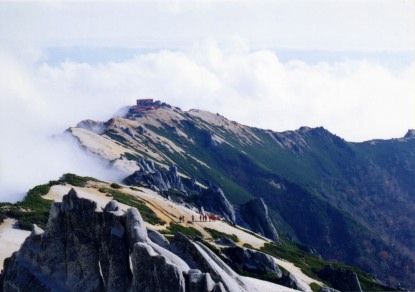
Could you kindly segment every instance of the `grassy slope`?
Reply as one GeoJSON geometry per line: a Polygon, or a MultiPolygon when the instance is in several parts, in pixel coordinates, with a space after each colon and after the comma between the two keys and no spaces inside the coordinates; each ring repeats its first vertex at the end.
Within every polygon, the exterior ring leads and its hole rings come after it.
{"type": "MultiPolygon", "coordinates": [[[[391,160],[385,158],[391,152],[401,153],[401,161],[413,152],[407,152],[414,144],[403,143],[392,146],[379,143],[373,148],[368,149],[368,143],[356,144],[348,143],[322,129],[315,129],[303,135],[310,150],[297,153],[280,147],[267,133],[261,130],[255,130],[255,135],[261,139],[252,145],[242,144],[231,132],[226,138],[234,147],[223,144],[213,147],[209,146],[208,131],[185,123],[182,129],[196,141],[197,151],[193,151],[193,156],[206,162],[213,168],[220,171],[220,180],[210,175],[213,182],[219,184],[233,203],[243,203],[251,195],[263,197],[276,216],[281,230],[291,231],[302,242],[317,247],[324,256],[344,261],[378,273],[378,275],[386,275],[392,267],[391,257],[379,266],[379,254],[392,254],[397,259],[402,258],[396,248],[387,245],[380,237],[370,230],[370,220],[354,211],[353,203],[359,201],[347,195],[347,188],[351,185],[350,174],[358,166],[364,167],[372,161],[387,169],[391,166],[391,160]],[[270,185],[270,180],[287,186],[285,190],[279,190],[270,185]],[[239,188],[232,188],[232,182],[237,182],[239,188]]],[[[411,177],[407,172],[402,177],[411,177]]],[[[223,134],[223,130],[215,132],[223,134]]],[[[409,186],[411,182],[405,182],[409,186]]]]}
{"type": "MultiPolygon", "coordinates": [[[[370,173],[369,165],[387,169],[394,169],[394,174],[400,174],[407,178],[401,182],[407,187],[415,188],[413,178],[415,163],[409,164],[405,157],[413,157],[414,143],[379,143],[374,146],[367,143],[348,143],[321,128],[300,132],[309,148],[302,151],[294,151],[280,147],[271,136],[269,132],[257,129],[252,129],[260,141],[252,140],[252,144],[242,143],[237,136],[227,130],[208,123],[199,118],[187,114],[187,120],[174,122],[194,143],[174,133],[173,128],[168,125],[158,128],[147,125],[150,130],[169,139],[185,150],[185,154],[172,153],[163,145],[149,145],[157,148],[177,164],[180,171],[207,185],[208,181],[221,187],[231,202],[241,204],[256,196],[262,196],[270,208],[270,214],[281,230],[289,233],[304,243],[315,246],[325,257],[346,261],[369,270],[376,270],[379,275],[386,275],[389,270],[397,270],[390,263],[400,257],[394,248],[385,244],[382,239],[371,231],[371,223],[377,221],[366,217],[364,210],[357,210],[368,203],[360,188],[365,181],[358,181],[350,174],[359,173],[370,173]],[[223,143],[213,147],[210,137],[213,132],[221,136],[233,146],[223,143]],[[379,254],[389,254],[393,257],[383,259],[379,265],[379,254]],[[395,151],[403,154],[391,160],[390,153],[395,151]],[[205,162],[209,167],[200,165],[193,157],[205,162]],[[278,189],[269,182],[284,185],[283,189],[278,189]]],[[[109,133],[120,143],[126,143],[120,133],[109,133]]],[[[143,154],[137,150],[137,157],[129,155],[129,159],[135,160],[143,154]]],[[[372,187],[375,187],[381,176],[373,178],[372,187]]]]}
{"type": "MultiPolygon", "coordinates": [[[[322,129],[316,129],[306,134],[305,138],[311,150],[297,153],[283,149],[276,144],[268,134],[260,130],[254,134],[260,137],[260,142],[253,146],[242,145],[231,135],[225,138],[236,147],[229,147],[225,143],[214,148],[208,147],[210,159],[214,161],[215,168],[219,167],[226,178],[239,184],[249,194],[263,197],[270,208],[278,214],[279,222],[283,230],[292,230],[303,243],[315,246],[325,257],[341,260],[374,271],[379,275],[386,276],[391,271],[397,271],[396,260],[401,263],[406,270],[410,269],[411,263],[403,258],[397,248],[386,244],[383,238],[371,231],[372,227],[363,212],[359,214],[353,203],[360,202],[358,197],[347,196],[347,187],[351,185],[350,174],[355,172],[356,167],[364,168],[371,163],[376,163],[386,169],[395,166],[395,172],[404,172],[404,182],[410,188],[415,181],[407,179],[413,177],[409,170],[415,169],[414,164],[409,165],[406,158],[413,156],[413,142],[399,143],[379,143],[372,149],[363,149],[369,147],[368,143],[356,144],[348,143],[322,129]],[[278,190],[270,185],[269,181],[282,182],[286,189],[278,190]],[[399,153],[400,157],[394,157],[392,162],[389,153],[399,153]],[[392,255],[392,257],[379,259],[381,254],[392,255]],[[346,207],[346,211],[339,209],[346,207]]],[[[233,190],[224,186],[225,192],[229,199],[235,203],[241,203],[233,199],[239,195],[233,190]]],[[[359,195],[358,184],[355,193],[359,195]]],[[[407,234],[413,234],[409,229],[407,234]]],[[[413,240],[413,236],[406,240],[413,240]]]]}
{"type": "Polygon", "coordinates": [[[333,285],[326,281],[321,280],[318,276],[318,271],[322,270],[325,266],[330,266],[334,269],[346,269],[354,271],[357,275],[363,291],[394,291],[394,290],[377,282],[373,276],[359,269],[337,262],[328,262],[322,259],[311,256],[294,244],[286,241],[283,241],[281,245],[267,244],[261,249],[261,251],[277,257],[285,259],[290,262],[294,263],[298,267],[307,275],[323,282],[329,286],[333,285]]]}
{"type": "MultiPolygon", "coordinates": [[[[39,185],[30,190],[22,201],[19,201],[14,204],[8,203],[0,203],[0,206],[4,207],[8,210],[4,214],[12,218],[18,219],[19,227],[25,230],[31,230],[32,224],[35,224],[42,228],[45,228],[48,220],[50,208],[52,201],[42,198],[42,196],[46,195],[52,186],[60,184],[69,184],[73,186],[85,187],[88,181],[102,182],[92,177],[83,177],[68,173],[64,175],[57,181],[51,181],[47,184],[39,185]]],[[[99,189],[102,193],[107,193],[119,202],[137,208],[140,212],[144,220],[152,224],[159,225],[165,224],[165,222],[156,216],[154,212],[141,201],[137,198],[119,191],[120,185],[112,183],[110,188],[103,187],[99,189]]]]}
{"type": "Polygon", "coordinates": [[[49,192],[51,186],[56,184],[56,182],[49,182],[48,184],[40,185],[35,187],[29,191],[23,201],[19,201],[14,204],[6,203],[2,203],[0,204],[9,210],[5,213],[8,217],[10,217],[18,219],[18,223],[20,228],[27,230],[31,230],[32,224],[36,224],[43,229],[46,225],[48,219],[50,207],[52,202],[41,197],[49,192]]]}
{"type": "Polygon", "coordinates": [[[99,192],[106,193],[112,196],[114,200],[132,207],[136,208],[140,213],[145,221],[151,224],[156,225],[163,225],[166,223],[157,216],[144,202],[133,196],[125,193],[119,190],[120,186],[117,184],[111,184],[111,188],[103,187],[99,188],[99,192]]]}

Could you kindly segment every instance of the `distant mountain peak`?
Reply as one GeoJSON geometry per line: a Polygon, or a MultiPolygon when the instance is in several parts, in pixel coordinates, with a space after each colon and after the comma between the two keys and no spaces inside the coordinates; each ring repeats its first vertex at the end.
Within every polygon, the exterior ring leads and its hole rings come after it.
{"type": "Polygon", "coordinates": [[[305,126],[301,126],[297,131],[303,134],[307,133],[314,134],[325,135],[329,135],[331,136],[335,134],[333,134],[323,127],[322,126],[318,127],[313,127],[315,128],[305,126]]]}
{"type": "Polygon", "coordinates": [[[409,129],[407,133],[405,134],[404,138],[409,139],[415,138],[415,129],[409,129]]]}

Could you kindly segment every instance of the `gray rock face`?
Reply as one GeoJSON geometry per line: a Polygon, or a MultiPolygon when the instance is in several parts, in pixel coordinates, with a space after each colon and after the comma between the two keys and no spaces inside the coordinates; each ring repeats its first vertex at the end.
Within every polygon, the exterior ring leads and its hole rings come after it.
{"type": "Polygon", "coordinates": [[[240,273],[245,272],[249,272],[254,273],[260,275],[271,273],[275,275],[275,277],[280,278],[282,277],[282,272],[271,256],[254,250],[249,249],[245,249],[241,247],[232,247],[221,250],[225,256],[229,258],[230,265],[235,271],[240,273]]]}
{"type": "Polygon", "coordinates": [[[318,275],[321,279],[331,282],[333,284],[333,288],[337,289],[341,291],[362,291],[358,278],[355,272],[350,270],[341,268],[339,269],[335,269],[329,266],[319,272],[318,275]]]}
{"type": "Polygon", "coordinates": [[[91,120],[83,120],[76,125],[76,127],[81,128],[83,128],[93,132],[99,135],[105,132],[106,128],[106,127],[105,123],[91,120]]]}
{"type": "MultiPolygon", "coordinates": [[[[191,269],[196,269],[208,272],[214,281],[222,284],[226,291],[247,291],[245,285],[238,275],[226,264],[210,250],[203,245],[197,242],[193,242],[183,235],[179,233],[174,237],[172,247],[171,245],[170,250],[177,254],[188,263],[191,269]]],[[[213,289],[223,289],[219,287],[213,289]]]]}
{"type": "Polygon", "coordinates": [[[227,237],[222,237],[215,240],[214,241],[216,245],[228,247],[234,247],[238,246],[233,240],[227,237]]]}
{"type": "Polygon", "coordinates": [[[150,229],[147,230],[148,236],[151,240],[152,241],[162,247],[167,248],[168,248],[169,244],[170,244],[168,240],[160,233],[154,230],[150,229]]]}
{"type": "Polygon", "coordinates": [[[212,291],[214,288],[216,284],[212,279],[209,273],[202,273],[200,270],[196,269],[192,269],[186,274],[185,275],[187,291],[191,292],[206,291],[212,291]]]}
{"type": "Polygon", "coordinates": [[[232,267],[232,269],[239,273],[247,273],[254,274],[259,277],[273,275],[273,282],[277,283],[284,286],[301,291],[308,291],[306,287],[291,274],[284,274],[272,258],[271,256],[254,250],[243,248],[238,246],[223,249],[222,254],[228,259],[227,263],[232,267]]]}
{"type": "Polygon", "coordinates": [[[303,285],[302,285],[300,281],[299,281],[290,273],[286,274],[288,275],[284,275],[278,280],[278,284],[291,288],[296,290],[303,291],[310,291],[303,285]]]}
{"type": "MultiPolygon", "coordinates": [[[[238,291],[244,285],[231,277],[224,276],[219,273],[217,260],[208,251],[200,252],[196,245],[182,235],[177,242],[181,242],[183,246],[192,246],[194,253],[198,255],[193,257],[187,256],[182,259],[176,254],[166,249],[174,250],[163,236],[157,232],[147,230],[139,212],[134,207],[125,212],[120,209],[115,201],[109,202],[103,210],[96,203],[86,199],[79,198],[73,188],[63,199],[62,203],[53,203],[45,232],[34,225],[31,235],[26,239],[21,248],[4,262],[4,271],[0,276],[0,291],[170,291],[200,291],[204,292],[219,291],[238,291]],[[193,266],[197,262],[198,271],[190,270],[189,266],[193,266]],[[225,289],[226,285],[217,282],[223,281],[232,289],[225,289]]],[[[223,263],[220,270],[228,273],[235,273],[223,263]]]]}
{"type": "Polygon", "coordinates": [[[194,178],[188,180],[184,183],[178,174],[177,167],[172,164],[168,172],[154,166],[154,162],[141,159],[137,162],[140,169],[125,179],[124,182],[130,185],[138,185],[150,188],[161,193],[164,191],[173,190],[177,190],[183,195],[185,203],[193,204],[201,210],[205,210],[211,213],[222,216],[229,221],[235,223],[235,211],[220,188],[214,187],[204,190],[201,189],[197,184],[194,178]],[[191,191],[194,195],[189,202],[186,198],[185,198],[191,191]]]}
{"type": "Polygon", "coordinates": [[[193,197],[193,204],[200,209],[204,208],[203,209],[214,214],[220,215],[229,221],[235,223],[236,220],[234,208],[229,202],[220,188],[210,188],[205,190],[204,190],[198,195],[193,197]]]}
{"type": "Polygon", "coordinates": [[[138,126],[136,129],[137,132],[141,135],[143,135],[147,133],[146,127],[145,129],[143,126],[138,126]]]}
{"type": "Polygon", "coordinates": [[[404,138],[408,139],[412,139],[415,138],[415,131],[414,129],[410,129],[405,135],[404,138]]]}
{"type": "Polygon", "coordinates": [[[240,207],[237,211],[237,224],[262,235],[278,243],[279,239],[278,234],[268,214],[268,209],[263,199],[262,198],[258,198],[248,202],[240,207]]]}
{"type": "Polygon", "coordinates": [[[185,292],[185,282],[181,270],[175,265],[174,265],[165,257],[156,253],[148,244],[139,242],[134,245],[132,260],[132,265],[134,272],[135,270],[132,286],[132,291],[154,292],[152,291],[169,292],[167,291],[176,292],[185,292]]]}
{"type": "Polygon", "coordinates": [[[136,138],[136,136],[132,129],[130,128],[122,128],[122,131],[128,135],[132,138],[134,138],[132,139],[136,138]]]}
{"type": "MultiPolygon", "coordinates": [[[[31,267],[31,257],[34,257],[40,248],[40,242],[41,234],[35,234],[32,229],[32,233],[25,241],[21,249],[26,251],[20,255],[18,264],[15,264],[17,260],[17,255],[15,252],[10,258],[6,258],[4,262],[3,272],[0,276],[0,291],[17,291],[21,287],[25,287],[27,291],[52,291],[52,287],[45,285],[43,281],[37,278],[35,274],[37,272],[36,267],[31,267]]],[[[59,286],[55,286],[55,288],[60,288],[59,286]]]]}
{"type": "Polygon", "coordinates": [[[137,162],[140,169],[125,179],[125,183],[132,185],[139,185],[152,188],[157,191],[165,191],[173,189],[177,190],[186,195],[187,191],[178,173],[176,165],[171,165],[169,170],[170,171],[166,172],[159,167],[157,169],[152,161],[146,161],[143,159],[141,159],[137,162]]]}

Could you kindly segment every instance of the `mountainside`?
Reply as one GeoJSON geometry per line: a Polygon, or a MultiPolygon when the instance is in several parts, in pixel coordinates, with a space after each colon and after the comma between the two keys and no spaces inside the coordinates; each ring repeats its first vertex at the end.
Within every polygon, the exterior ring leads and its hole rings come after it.
{"type": "Polygon", "coordinates": [[[113,118],[106,122],[85,121],[68,130],[85,149],[111,162],[113,166],[125,171],[126,175],[140,177],[135,184],[146,183],[167,197],[190,204],[201,200],[203,192],[220,189],[233,206],[238,220],[245,221],[248,228],[253,229],[255,224],[244,219],[239,219],[252,201],[261,198],[266,206],[269,219],[276,228],[281,239],[298,241],[326,259],[345,262],[375,274],[381,281],[410,288],[415,288],[415,189],[415,138],[412,130],[403,139],[377,140],[360,143],[350,143],[332,134],[323,128],[305,128],[281,133],[244,126],[216,114],[198,110],[183,111],[165,104],[155,103],[156,110],[137,111],[132,107],[124,117],[113,118]],[[150,180],[156,178],[166,184],[163,190],[150,180]],[[152,164],[152,168],[143,174],[144,164],[152,164]],[[173,163],[176,168],[176,177],[171,175],[173,163]]]}
{"type": "MultiPolygon", "coordinates": [[[[327,262],[311,255],[300,246],[290,243],[276,243],[224,220],[202,220],[199,210],[164,198],[154,191],[141,187],[133,187],[100,181],[89,177],[81,177],[71,174],[65,174],[58,180],[33,188],[22,202],[7,205],[9,215],[19,218],[19,225],[24,226],[23,218],[28,215],[35,215],[41,202],[51,206],[46,224],[42,217],[34,217],[29,220],[41,226],[33,225],[30,234],[19,249],[20,244],[15,246],[17,251],[5,260],[0,275],[0,291],[184,291],[289,291],[293,289],[303,291],[336,291],[327,287],[332,287],[341,291],[390,291],[394,289],[385,286],[372,276],[360,270],[340,264],[327,262]],[[23,205],[25,209],[19,215],[11,210],[23,205]]],[[[0,246],[10,242],[2,236],[4,226],[0,225],[0,246]]],[[[254,205],[264,206],[262,202],[255,201],[254,205]]]]}

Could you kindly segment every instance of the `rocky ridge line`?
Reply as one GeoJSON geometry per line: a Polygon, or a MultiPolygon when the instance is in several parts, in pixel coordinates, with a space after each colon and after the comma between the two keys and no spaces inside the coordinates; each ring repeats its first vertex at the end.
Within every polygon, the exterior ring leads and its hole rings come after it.
{"type": "MultiPolygon", "coordinates": [[[[0,276],[0,291],[149,291],[189,292],[252,291],[252,287],[222,260],[202,243],[193,241],[180,233],[175,236],[171,244],[157,231],[147,230],[139,212],[134,207],[122,212],[116,201],[110,201],[103,209],[95,202],[79,197],[73,188],[60,203],[56,202],[52,204],[48,223],[44,231],[34,225],[31,235],[26,239],[21,248],[5,261],[4,270],[0,276]]],[[[258,252],[252,251],[249,255],[254,258],[262,258],[251,254],[258,252]]],[[[277,272],[278,267],[272,267],[277,272]]],[[[253,261],[251,266],[257,265],[253,261]]]]}
{"type": "MultiPolygon", "coordinates": [[[[164,196],[165,191],[174,190],[182,194],[185,202],[198,208],[202,214],[206,211],[220,216],[233,223],[236,223],[252,231],[260,234],[276,242],[280,241],[278,234],[269,216],[267,206],[262,198],[258,198],[250,201],[236,209],[232,205],[227,199],[220,187],[212,186],[207,189],[203,189],[197,185],[194,179],[183,181],[178,174],[177,166],[171,165],[168,171],[164,171],[161,167],[155,167],[154,162],[150,160],[145,160],[141,158],[136,162],[140,169],[129,176],[123,181],[127,184],[137,186],[142,186],[150,188],[164,196]]],[[[167,195],[170,200],[172,199],[167,195]]]]}
{"type": "Polygon", "coordinates": [[[95,202],[78,197],[73,188],[63,199],[62,203],[53,203],[51,209],[48,225],[44,231],[34,225],[31,235],[26,239],[20,250],[5,260],[4,271],[0,278],[0,285],[3,291],[29,290],[36,291],[192,291],[226,291],[221,283],[215,283],[208,274],[190,268],[188,264],[176,255],[152,241],[149,237],[146,228],[139,212],[134,208],[129,209],[126,213],[120,210],[116,202],[111,200],[102,211],[95,202]],[[130,256],[132,265],[130,269],[130,256]]]}

